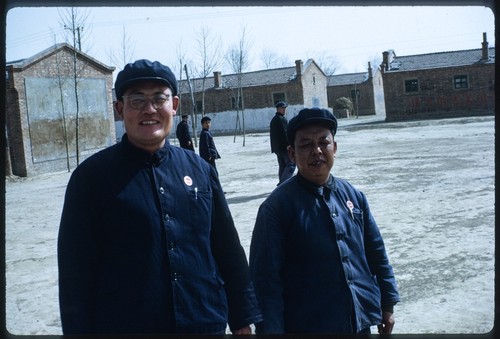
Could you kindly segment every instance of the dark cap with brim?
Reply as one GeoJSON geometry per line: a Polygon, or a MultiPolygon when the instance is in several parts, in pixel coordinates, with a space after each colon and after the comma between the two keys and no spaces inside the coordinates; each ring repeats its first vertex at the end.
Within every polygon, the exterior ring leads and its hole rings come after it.
{"type": "Polygon", "coordinates": [[[296,132],[301,128],[307,125],[315,124],[324,126],[332,131],[333,136],[335,136],[337,129],[337,120],[333,114],[326,109],[316,108],[305,108],[299,111],[298,115],[294,117],[289,121],[287,129],[287,134],[290,143],[293,147],[296,132]]]}
{"type": "Polygon", "coordinates": [[[115,83],[115,91],[117,99],[121,99],[126,89],[135,83],[141,81],[156,81],[165,84],[171,89],[174,96],[178,95],[178,85],[175,76],[169,67],[164,65],[157,61],[152,62],[146,59],[142,59],[126,65],[123,70],[118,73],[115,83]]]}

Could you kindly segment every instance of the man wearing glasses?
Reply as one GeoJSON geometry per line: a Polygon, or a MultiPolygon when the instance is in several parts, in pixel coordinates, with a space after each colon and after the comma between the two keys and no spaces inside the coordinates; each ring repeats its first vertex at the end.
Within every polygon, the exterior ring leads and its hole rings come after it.
{"type": "Polygon", "coordinates": [[[126,131],[121,142],[90,157],[74,170],[67,187],[58,238],[59,294],[63,334],[193,333],[224,334],[228,325],[233,334],[251,334],[250,325],[262,320],[249,277],[248,264],[217,176],[213,168],[193,152],[177,147],[170,146],[167,140],[179,101],[177,82],[171,70],[158,62],[139,60],[128,65],[118,74],[115,84],[117,101],[114,106],[123,119],[126,131]]]}

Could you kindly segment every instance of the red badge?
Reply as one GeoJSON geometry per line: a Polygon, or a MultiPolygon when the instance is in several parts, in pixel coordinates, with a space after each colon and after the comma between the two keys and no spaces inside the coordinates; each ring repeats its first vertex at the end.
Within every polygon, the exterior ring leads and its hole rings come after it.
{"type": "Polygon", "coordinates": [[[182,179],[184,179],[184,183],[188,186],[192,186],[192,182],[193,183],[191,178],[188,176],[186,176],[182,179]]]}

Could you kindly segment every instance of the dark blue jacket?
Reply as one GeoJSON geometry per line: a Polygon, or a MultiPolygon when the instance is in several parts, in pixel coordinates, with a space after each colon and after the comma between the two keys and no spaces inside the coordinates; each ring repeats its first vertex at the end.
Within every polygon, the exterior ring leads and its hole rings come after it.
{"type": "Polygon", "coordinates": [[[132,146],[125,135],[122,142],[92,156],[75,169],[68,184],[59,232],[58,247],[60,303],[62,325],[64,334],[79,333],[224,333],[228,322],[232,331],[261,320],[248,272],[248,264],[217,176],[209,165],[193,152],[167,145],[152,155],[132,146]]]}
{"type": "Polygon", "coordinates": [[[201,132],[200,131],[199,150],[200,156],[208,162],[210,157],[213,160],[221,158],[215,146],[212,135],[208,129],[203,128],[201,132]]]}
{"type": "Polygon", "coordinates": [[[271,152],[278,154],[283,152],[287,152],[287,148],[289,144],[288,136],[287,135],[287,131],[288,121],[285,116],[275,112],[275,116],[271,119],[270,126],[270,136],[271,152]]]}
{"type": "Polygon", "coordinates": [[[308,182],[299,174],[276,188],[260,207],[253,232],[250,251],[250,267],[264,321],[256,325],[256,333],[353,333],[381,323],[381,305],[393,305],[400,300],[392,268],[387,257],[382,237],[371,213],[365,196],[346,181],[331,176],[327,188],[319,187],[308,182]],[[352,202],[352,213],[348,206],[352,202]]]}
{"type": "Polygon", "coordinates": [[[176,136],[179,141],[180,147],[194,151],[194,147],[192,141],[189,129],[189,124],[185,121],[181,120],[178,124],[176,130],[176,136]]]}

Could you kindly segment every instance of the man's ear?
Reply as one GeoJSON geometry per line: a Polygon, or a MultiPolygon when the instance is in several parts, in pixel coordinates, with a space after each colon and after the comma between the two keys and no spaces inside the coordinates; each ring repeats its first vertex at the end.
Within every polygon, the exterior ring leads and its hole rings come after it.
{"type": "Polygon", "coordinates": [[[173,112],[174,110],[174,114],[175,116],[179,103],[179,97],[177,96],[173,96],[172,100],[173,102],[172,101],[173,112]]]}
{"type": "Polygon", "coordinates": [[[294,148],[290,145],[288,147],[287,145],[287,150],[289,158],[293,163],[297,163],[295,161],[295,152],[294,148]]]}
{"type": "Polygon", "coordinates": [[[122,101],[118,101],[118,100],[114,102],[114,106],[115,110],[122,119],[123,119],[123,109],[124,105],[122,101]]]}

